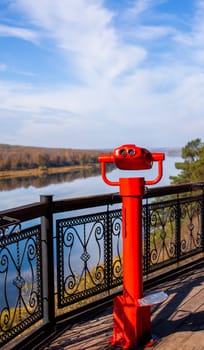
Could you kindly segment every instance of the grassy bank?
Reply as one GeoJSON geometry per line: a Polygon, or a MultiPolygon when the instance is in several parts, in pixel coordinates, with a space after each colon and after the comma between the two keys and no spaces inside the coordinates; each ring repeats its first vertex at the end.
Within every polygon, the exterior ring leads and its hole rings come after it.
{"type": "Polygon", "coordinates": [[[77,165],[77,166],[57,167],[48,168],[42,167],[31,169],[20,170],[0,171],[0,179],[3,178],[10,178],[25,177],[29,177],[34,176],[34,177],[46,175],[61,173],[68,173],[83,170],[99,167],[99,163],[94,165],[90,165],[82,166],[77,165]]]}

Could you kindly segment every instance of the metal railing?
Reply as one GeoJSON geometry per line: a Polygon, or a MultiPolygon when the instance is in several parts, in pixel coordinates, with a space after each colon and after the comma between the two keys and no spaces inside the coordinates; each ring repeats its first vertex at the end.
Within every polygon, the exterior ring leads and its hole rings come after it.
{"type": "MultiPolygon", "coordinates": [[[[51,196],[40,196],[40,202],[0,212],[0,346],[8,348],[17,347],[22,341],[19,335],[24,335],[23,339],[48,325],[54,325],[60,318],[79,312],[84,305],[91,305],[97,298],[101,300],[119,290],[122,280],[122,236],[121,199],[118,193],[55,201],[51,196]]],[[[160,187],[146,190],[143,203],[143,263],[144,275],[150,276],[158,270],[161,274],[162,269],[174,267],[187,259],[199,256],[204,252],[204,217],[203,213],[204,203],[204,182],[176,186],[160,187]]]]}

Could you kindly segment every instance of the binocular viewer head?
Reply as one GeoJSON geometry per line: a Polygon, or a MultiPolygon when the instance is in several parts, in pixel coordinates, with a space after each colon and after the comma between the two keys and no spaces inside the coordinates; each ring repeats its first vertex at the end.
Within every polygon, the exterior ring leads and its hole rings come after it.
{"type": "Polygon", "coordinates": [[[164,154],[162,153],[151,153],[151,152],[144,148],[138,147],[133,144],[128,144],[115,148],[112,154],[110,154],[99,156],[99,162],[110,163],[115,163],[116,167],[122,170],[140,170],[151,169],[154,161],[160,161],[164,160],[164,154]]]}
{"type": "Polygon", "coordinates": [[[123,145],[115,149],[113,153],[115,165],[120,169],[125,170],[138,170],[149,169],[153,166],[153,161],[151,153],[147,150],[143,148],[141,148],[131,144],[127,144],[129,145],[123,145]]]}
{"type": "Polygon", "coordinates": [[[106,163],[115,163],[116,167],[122,170],[142,170],[151,169],[154,161],[158,162],[158,173],[157,177],[153,180],[149,180],[144,183],[150,185],[155,184],[159,182],[162,176],[162,162],[165,158],[164,153],[152,153],[144,148],[138,147],[133,144],[126,144],[119,147],[115,148],[112,154],[105,154],[98,157],[99,162],[101,163],[102,175],[103,180],[109,185],[119,185],[119,182],[114,182],[107,179],[106,174],[106,169],[105,167],[106,163]]]}

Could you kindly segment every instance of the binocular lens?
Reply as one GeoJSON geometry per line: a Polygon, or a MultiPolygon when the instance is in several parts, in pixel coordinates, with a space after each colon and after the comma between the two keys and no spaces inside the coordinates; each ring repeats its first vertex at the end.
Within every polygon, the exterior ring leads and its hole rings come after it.
{"type": "Polygon", "coordinates": [[[135,150],[133,149],[129,149],[128,152],[128,154],[132,156],[133,155],[135,154],[135,150]]]}
{"type": "Polygon", "coordinates": [[[124,155],[122,156],[126,155],[126,150],[125,149],[121,149],[119,153],[121,154],[119,155],[124,155]]]}

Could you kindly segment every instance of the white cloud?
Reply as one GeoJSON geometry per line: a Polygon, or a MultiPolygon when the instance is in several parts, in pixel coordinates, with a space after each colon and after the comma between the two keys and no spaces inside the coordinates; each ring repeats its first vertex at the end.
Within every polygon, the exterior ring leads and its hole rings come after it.
{"type": "Polygon", "coordinates": [[[34,31],[27,29],[19,27],[15,27],[1,24],[0,27],[0,36],[10,37],[14,37],[25,40],[30,41],[36,43],[38,40],[38,35],[34,31]]]}
{"type": "Polygon", "coordinates": [[[136,17],[140,16],[142,14],[152,6],[155,0],[135,0],[134,4],[129,8],[128,12],[136,17]]]}
{"type": "Polygon", "coordinates": [[[204,49],[204,1],[200,0],[195,2],[197,6],[196,5],[196,9],[195,13],[192,17],[191,22],[191,27],[190,27],[188,32],[177,32],[174,39],[180,44],[183,48],[191,50],[191,54],[195,57],[199,57],[204,49]]]}
{"type": "MultiPolygon", "coordinates": [[[[169,138],[177,144],[182,144],[182,138],[188,139],[185,133],[192,131],[192,138],[200,135],[201,127],[204,123],[201,116],[200,109],[204,110],[203,91],[204,82],[202,76],[192,72],[188,78],[185,70],[179,72],[179,67],[174,67],[171,72],[168,68],[161,70],[139,70],[131,77],[118,86],[109,84],[107,92],[103,86],[96,90],[92,88],[70,89],[66,88],[56,91],[39,91],[27,92],[23,89],[12,88],[12,94],[8,94],[7,108],[10,108],[10,113],[16,114],[16,122],[21,117],[21,124],[16,126],[16,130],[19,140],[25,144],[33,144],[61,146],[65,145],[75,147],[104,147],[105,143],[109,148],[120,143],[133,142],[144,145],[165,145],[169,138]],[[197,125],[192,119],[201,120],[197,125]],[[168,73],[172,79],[165,80],[168,73]],[[164,86],[169,82],[169,86],[164,86]],[[193,124],[193,128],[188,127],[193,124]]],[[[16,137],[15,133],[11,137],[16,137]]]]}
{"type": "Polygon", "coordinates": [[[138,28],[128,34],[133,38],[141,40],[157,40],[162,38],[166,38],[168,36],[172,36],[176,35],[177,31],[175,28],[168,26],[163,26],[159,25],[155,26],[151,25],[147,26],[143,25],[139,25],[136,27],[138,28]]]}
{"type": "Polygon", "coordinates": [[[97,83],[97,80],[106,79],[112,79],[132,68],[138,65],[146,57],[146,53],[145,49],[139,46],[127,44],[121,41],[119,35],[112,24],[113,13],[104,8],[101,1],[83,0],[63,0],[61,1],[53,0],[51,7],[49,1],[43,0],[39,2],[22,0],[16,0],[16,6],[25,12],[31,19],[37,29],[41,28],[42,36],[51,38],[57,47],[62,50],[64,55],[70,56],[71,54],[75,63],[75,73],[89,83],[97,83]]]}
{"type": "Polygon", "coordinates": [[[192,21],[190,32],[182,32],[180,28],[162,24],[154,25],[142,22],[140,17],[162,1],[137,1],[131,15],[138,19],[133,27],[128,23],[121,36],[121,29],[114,22],[114,13],[105,8],[102,0],[52,0],[52,6],[49,0],[15,0],[13,7],[25,18],[23,30],[19,32],[9,27],[4,28],[7,35],[20,37],[24,40],[30,40],[35,43],[36,38],[62,55],[65,63],[65,76],[71,60],[72,74],[84,83],[72,85],[70,81],[47,86],[13,82],[0,81],[0,117],[3,121],[6,115],[13,121],[12,134],[6,129],[1,137],[2,142],[21,143],[31,145],[79,147],[112,147],[120,143],[135,142],[144,146],[180,145],[195,137],[201,137],[204,129],[203,112],[204,108],[203,95],[204,81],[200,65],[204,60],[202,2],[192,21]],[[195,38],[194,42],[189,40],[195,38]]]}

